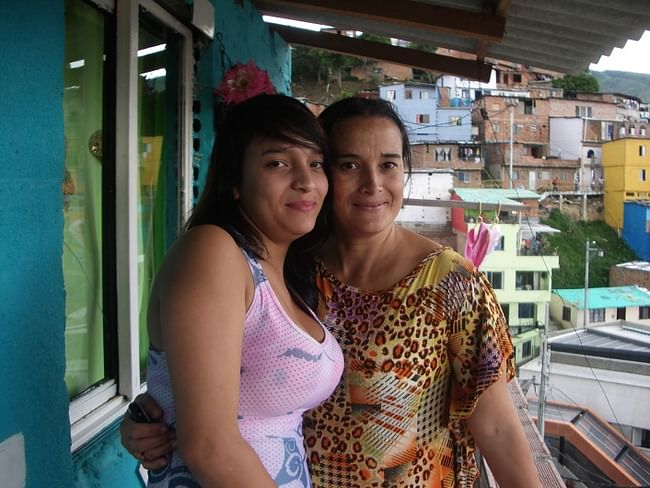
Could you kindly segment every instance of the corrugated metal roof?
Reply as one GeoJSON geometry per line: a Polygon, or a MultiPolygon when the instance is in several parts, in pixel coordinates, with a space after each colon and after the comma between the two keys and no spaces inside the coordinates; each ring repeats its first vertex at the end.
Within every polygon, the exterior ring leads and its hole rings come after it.
{"type": "MultiPolygon", "coordinates": [[[[637,286],[622,286],[614,287],[589,288],[588,299],[588,309],[650,306],[650,292],[637,286]]],[[[584,310],[584,289],[579,288],[577,289],[557,289],[552,292],[559,296],[566,304],[571,305],[580,310],[584,310]]]]}
{"type": "Polygon", "coordinates": [[[650,336],[646,334],[638,333],[633,337],[629,335],[619,334],[611,330],[595,328],[577,330],[551,338],[549,342],[554,350],[556,348],[552,346],[565,345],[578,346],[581,348],[614,350],[631,351],[650,355],[650,336]]]}
{"type": "Polygon", "coordinates": [[[616,265],[616,267],[629,269],[632,270],[637,270],[646,271],[650,272],[650,262],[644,261],[633,261],[631,262],[621,263],[616,265]]]}
{"type": "Polygon", "coordinates": [[[353,30],[376,34],[432,46],[452,49],[474,54],[480,59],[495,59],[524,64],[559,72],[574,73],[586,70],[591,62],[597,62],[601,55],[609,55],[614,47],[623,47],[629,39],[638,40],[650,25],[650,2],[643,0],[429,0],[390,2],[359,0],[347,3],[330,0],[252,0],[255,5],[266,14],[329,25],[338,30],[353,30]],[[454,9],[449,12],[427,12],[426,7],[454,9]],[[408,17],[409,12],[422,12],[421,18],[408,17]]]}
{"type": "Polygon", "coordinates": [[[454,192],[464,201],[470,202],[493,203],[518,203],[519,200],[540,200],[540,195],[533,191],[522,189],[487,189],[465,188],[454,188],[454,192]]]}

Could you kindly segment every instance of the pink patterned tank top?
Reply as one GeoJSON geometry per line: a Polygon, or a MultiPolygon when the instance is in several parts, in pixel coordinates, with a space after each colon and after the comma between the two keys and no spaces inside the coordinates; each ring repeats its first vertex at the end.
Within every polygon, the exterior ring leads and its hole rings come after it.
{"type": "MultiPolygon", "coordinates": [[[[277,486],[288,488],[307,488],[312,486],[305,454],[302,431],[302,417],[304,412],[315,407],[328,398],[339,382],[344,362],[340,346],[324,326],[325,339],[319,342],[295,324],[283,309],[256,259],[245,252],[255,284],[254,297],[245,319],[241,365],[238,423],[242,436],[254,449],[277,486]]],[[[150,349],[147,376],[149,394],[158,402],[165,412],[165,420],[168,425],[175,426],[175,410],[164,352],[150,349]]],[[[177,486],[179,482],[184,486],[198,486],[180,457],[174,452],[168,465],[160,470],[150,471],[148,486],[158,487],[177,486]]]]}

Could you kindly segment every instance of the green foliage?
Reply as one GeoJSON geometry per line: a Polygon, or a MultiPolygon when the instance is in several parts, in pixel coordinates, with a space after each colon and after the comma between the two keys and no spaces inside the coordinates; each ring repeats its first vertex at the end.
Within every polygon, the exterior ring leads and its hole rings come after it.
{"type": "Polygon", "coordinates": [[[646,74],[617,71],[605,71],[601,72],[594,72],[591,74],[598,80],[601,92],[619,93],[638,97],[643,101],[650,101],[650,74],[646,74]]]}
{"type": "Polygon", "coordinates": [[[603,251],[603,257],[599,256],[595,253],[591,253],[589,287],[604,287],[609,286],[609,268],[617,264],[638,259],[634,252],[617,236],[616,232],[603,221],[585,222],[573,222],[558,210],[553,208],[548,219],[543,220],[543,223],[559,229],[561,233],[544,235],[544,245],[557,250],[559,257],[560,268],[553,272],[552,288],[584,288],[585,256],[585,246],[586,240],[595,241],[593,246],[603,251]]]}
{"type": "Polygon", "coordinates": [[[575,97],[577,92],[582,92],[599,93],[599,87],[598,80],[593,75],[588,72],[585,72],[578,75],[566,75],[562,78],[553,80],[552,83],[553,87],[564,89],[564,97],[575,97]]]}
{"type": "Polygon", "coordinates": [[[363,61],[359,58],[344,55],[319,49],[296,46],[292,51],[292,79],[297,80],[308,80],[328,83],[332,79],[336,79],[340,87],[341,80],[348,77],[347,71],[352,67],[360,65],[363,61]]]}
{"type": "Polygon", "coordinates": [[[369,33],[362,33],[359,37],[359,39],[386,44],[391,44],[391,41],[389,37],[381,36],[369,33]]]}

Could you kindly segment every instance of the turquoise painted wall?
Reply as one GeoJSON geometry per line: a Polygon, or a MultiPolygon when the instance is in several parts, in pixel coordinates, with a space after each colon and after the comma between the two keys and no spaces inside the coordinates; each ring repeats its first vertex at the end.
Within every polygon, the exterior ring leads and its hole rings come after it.
{"type": "MultiPolygon", "coordinates": [[[[140,487],[136,462],[120,447],[116,423],[93,442],[71,456],[67,393],[64,383],[64,291],[61,265],[63,218],[62,188],[64,157],[62,102],[64,45],[64,0],[38,0],[22,1],[0,0],[0,158],[0,337],[0,444],[20,434],[25,438],[26,487],[140,487]]],[[[233,0],[215,0],[216,30],[223,33],[226,51],[233,62],[255,60],[260,67],[267,70],[279,92],[290,93],[290,53],[287,45],[278,36],[272,36],[256,10],[246,1],[240,6],[233,0]]],[[[201,147],[195,154],[197,192],[202,186],[214,137],[212,89],[222,78],[219,48],[213,43],[202,48],[198,65],[196,98],[200,102],[195,114],[202,127],[194,133],[201,147]]],[[[7,483],[7,473],[2,472],[0,484],[7,483]]]]}
{"type": "MultiPolygon", "coordinates": [[[[64,383],[64,294],[61,264],[62,248],[62,189],[64,148],[62,103],[64,36],[64,1],[34,0],[28,2],[1,0],[0,5],[0,211],[0,413],[0,443],[16,433],[22,433],[25,439],[26,487],[69,487],[72,471],[67,392],[64,383]]],[[[1,473],[0,484],[7,483],[8,473],[1,473]]]]}
{"type": "MultiPolygon", "coordinates": [[[[261,16],[248,0],[242,1],[240,5],[233,0],[211,0],[215,7],[215,32],[223,33],[223,44],[228,58],[234,63],[245,63],[252,59],[262,69],[267,71],[278,93],[291,94],[291,54],[288,46],[277,34],[271,34],[268,25],[263,22],[261,16]]],[[[200,114],[195,114],[201,121],[201,131],[193,135],[200,140],[201,154],[195,156],[195,166],[197,170],[195,181],[195,197],[203,187],[209,161],[210,152],[215,136],[212,106],[214,101],[213,89],[219,85],[223,77],[223,73],[219,44],[215,35],[215,40],[208,46],[200,51],[197,94],[201,109],[200,114]]],[[[224,60],[225,70],[229,68],[228,61],[224,60]]]]}
{"type": "MultiPolygon", "coordinates": [[[[248,0],[239,5],[233,0],[212,0],[215,7],[215,31],[223,33],[223,42],[226,52],[233,63],[255,61],[260,68],[267,70],[277,91],[290,95],[291,57],[288,45],[278,35],[272,35],[261,16],[248,0]]],[[[137,463],[120,445],[116,422],[114,425],[73,457],[73,481],[71,485],[78,488],[105,487],[136,488],[142,486],[137,463]]],[[[193,114],[195,121],[193,137],[195,148],[198,142],[199,150],[194,152],[195,182],[195,196],[202,189],[209,162],[212,145],[215,139],[214,120],[214,98],[212,91],[221,81],[223,75],[219,45],[216,40],[198,49],[197,73],[193,114]]],[[[229,66],[225,60],[226,71],[229,66]]]]}

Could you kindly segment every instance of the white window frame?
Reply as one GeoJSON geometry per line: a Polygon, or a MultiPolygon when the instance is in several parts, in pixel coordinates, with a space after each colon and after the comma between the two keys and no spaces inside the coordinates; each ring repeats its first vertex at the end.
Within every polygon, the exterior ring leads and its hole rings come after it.
{"type": "Polygon", "coordinates": [[[183,77],[180,81],[179,109],[179,180],[181,188],[179,192],[179,224],[189,216],[192,203],[192,87],[193,80],[192,31],[152,0],[120,0],[116,5],[114,0],[90,0],[99,8],[116,16],[117,33],[116,58],[116,175],[116,224],[117,290],[118,382],[113,379],[91,388],[70,402],[69,415],[71,426],[71,452],[77,450],[124,414],[129,401],[146,389],[140,376],[138,275],[137,250],[137,181],[138,177],[137,88],[138,84],[137,55],[139,36],[139,12],[141,7],[184,38],[181,61],[183,77]]]}

